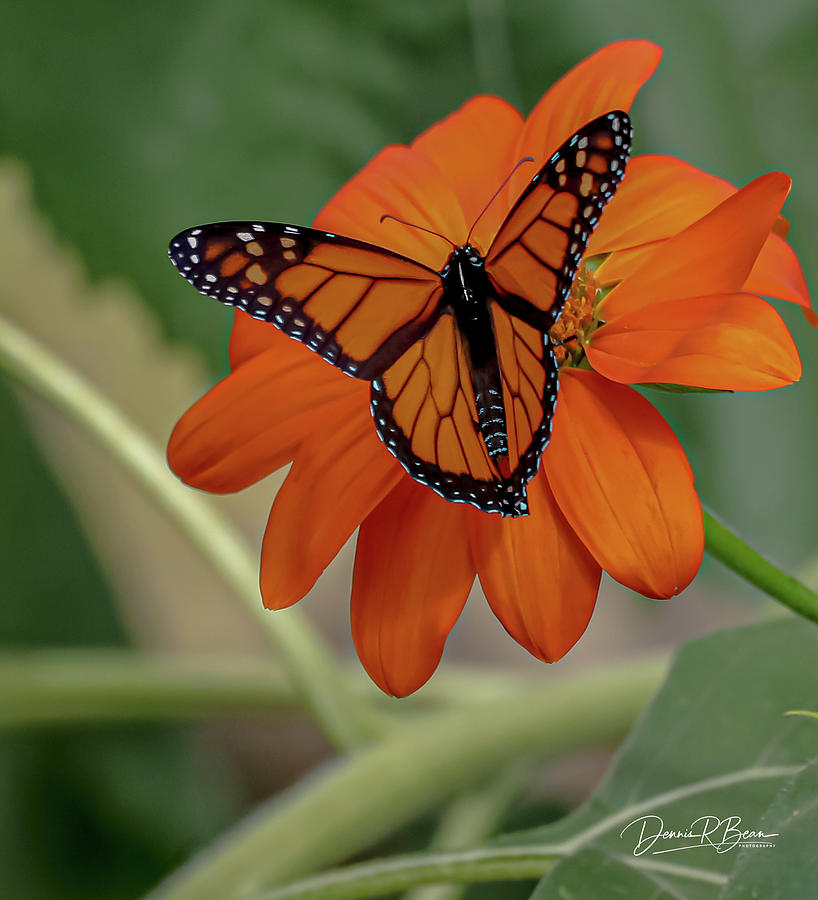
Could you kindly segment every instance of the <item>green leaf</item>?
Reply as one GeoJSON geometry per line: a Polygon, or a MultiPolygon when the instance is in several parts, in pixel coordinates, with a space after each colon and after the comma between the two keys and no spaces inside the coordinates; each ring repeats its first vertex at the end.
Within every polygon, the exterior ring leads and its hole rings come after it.
{"type": "MultiPolygon", "coordinates": [[[[715,899],[734,871],[764,869],[771,882],[793,868],[794,854],[810,855],[808,846],[783,836],[791,818],[804,801],[806,828],[815,834],[816,789],[810,798],[806,766],[815,755],[818,743],[813,724],[802,717],[784,715],[788,709],[815,707],[818,688],[818,629],[804,622],[786,621],[728,631],[691,643],[682,649],[666,682],[621,749],[612,768],[587,804],[558,823],[504,838],[503,845],[532,845],[566,858],[543,879],[534,895],[538,900],[611,896],[611,884],[626,884],[625,897],[662,897],[664,892],[690,900],[715,899]],[[786,851],[771,838],[776,847],[742,847],[734,829],[781,834],[786,851]],[[648,839],[657,831],[686,831],[698,836],[703,824],[721,853],[697,836],[648,839]]],[[[780,894],[762,891],[756,896],[806,896],[794,890],[780,894]]]]}
{"type": "MultiPolygon", "coordinates": [[[[794,885],[786,893],[760,892],[756,897],[806,897],[815,881],[814,860],[799,866],[788,857],[799,852],[808,857],[816,829],[817,789],[807,774],[818,744],[813,722],[784,714],[792,705],[814,706],[818,687],[818,629],[811,623],[796,619],[728,631],[690,643],[681,650],[668,678],[625,742],[609,772],[586,805],[557,823],[505,836],[491,845],[442,853],[415,854],[360,863],[283,885],[280,873],[257,881],[278,883],[274,890],[250,895],[259,900],[349,900],[380,896],[418,885],[521,881],[545,874],[531,900],[588,900],[618,896],[648,900],[723,900],[733,872],[749,864],[769,867],[769,880],[794,885]],[[777,854],[779,840],[790,842],[788,854],[777,854]],[[664,820],[654,839],[650,830],[658,819],[664,820]]],[[[605,699],[611,688],[605,679],[594,679],[596,695],[605,699]]],[[[509,729],[496,727],[503,714],[483,715],[505,738],[509,729]]],[[[201,897],[201,883],[173,897],[201,897]]],[[[462,748],[474,746],[465,738],[459,742],[460,760],[468,759],[462,748]]],[[[281,838],[263,844],[280,847],[281,838]]]]}
{"type": "Polygon", "coordinates": [[[750,900],[754,898],[792,898],[813,896],[818,882],[818,857],[815,853],[815,836],[818,832],[818,761],[814,761],[782,789],[760,821],[760,825],[766,833],[776,832],[775,847],[766,852],[749,848],[742,850],[738,856],[730,882],[719,900],[750,900]]]}
{"type": "MultiPolygon", "coordinates": [[[[601,880],[605,883],[606,897],[619,897],[626,898],[649,897],[653,900],[677,900],[678,895],[665,886],[663,876],[637,870],[626,862],[600,849],[588,848],[563,861],[551,871],[551,877],[542,881],[531,896],[530,900],[598,900],[601,880]]],[[[687,893],[687,897],[700,896],[687,893]]],[[[704,898],[710,894],[701,894],[704,898]]]]}

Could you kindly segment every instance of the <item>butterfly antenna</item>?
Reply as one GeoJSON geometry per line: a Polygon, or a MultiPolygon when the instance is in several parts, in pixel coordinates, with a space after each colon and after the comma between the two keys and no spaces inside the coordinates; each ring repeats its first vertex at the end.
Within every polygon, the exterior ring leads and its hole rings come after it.
{"type": "Polygon", "coordinates": [[[387,219],[391,219],[402,224],[415,228],[442,239],[451,245],[453,249],[456,249],[456,245],[452,241],[441,234],[425,227],[401,219],[391,214],[385,214],[380,217],[379,223],[383,223],[387,219]]]}
{"type": "Polygon", "coordinates": [[[467,237],[466,243],[469,243],[474,229],[482,217],[519,168],[526,163],[536,161],[531,157],[526,157],[519,160],[486,204],[483,209],[474,221],[471,227],[467,237]]]}

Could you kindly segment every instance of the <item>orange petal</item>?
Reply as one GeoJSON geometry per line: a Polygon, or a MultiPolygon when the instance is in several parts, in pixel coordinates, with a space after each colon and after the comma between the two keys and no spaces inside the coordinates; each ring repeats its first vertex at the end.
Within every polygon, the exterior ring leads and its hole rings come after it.
{"type": "Polygon", "coordinates": [[[490,606],[511,636],[531,653],[546,662],[552,662],[560,658],[575,644],[586,628],[594,608],[602,570],[568,524],[559,509],[542,471],[528,484],[529,516],[514,519],[482,514],[470,521],[470,533],[477,571],[490,606]]]}
{"type": "MultiPolygon", "coordinates": [[[[795,303],[801,306],[804,316],[813,327],[818,323],[801,267],[793,249],[773,231],[767,238],[747,279],[742,286],[744,291],[795,303]]],[[[610,287],[627,278],[639,269],[665,242],[661,240],[613,252],[595,269],[595,277],[601,286],[610,287]]]]}
{"type": "Polygon", "coordinates": [[[388,214],[436,232],[455,242],[464,240],[468,230],[456,195],[432,161],[424,154],[403,146],[390,146],[383,150],[337,192],[319,213],[314,222],[315,227],[385,247],[424,264],[437,271],[442,268],[451,250],[446,241],[415,228],[390,220],[380,222],[383,215],[388,214]]]}
{"type": "Polygon", "coordinates": [[[614,286],[637,271],[650,259],[654,252],[665,245],[667,241],[666,239],[648,243],[625,249],[615,251],[605,258],[595,270],[594,275],[600,285],[604,287],[614,286]]]}
{"type": "MultiPolygon", "coordinates": [[[[605,46],[575,66],[550,88],[535,107],[527,119],[517,146],[516,158],[533,156],[539,166],[567,139],[582,126],[606,112],[617,109],[628,111],[638,91],[654,72],[662,55],[662,49],[648,40],[626,40],[605,46]]],[[[508,197],[517,197],[531,177],[530,172],[523,170],[511,180],[508,197]]]]}
{"type": "MultiPolygon", "coordinates": [[[[587,255],[611,254],[596,271],[603,285],[623,280],[643,264],[657,244],[690,226],[737,191],[729,182],[704,172],[696,167],[670,156],[648,155],[633,158],[628,164],[627,176],[603,214],[599,226],[590,239],[587,255]]],[[[788,221],[778,216],[743,287],[745,291],[796,303],[804,307],[805,316],[812,323],[815,318],[805,280],[798,260],[792,248],[783,240],[788,230],[788,221]]]]}
{"type": "Polygon", "coordinates": [[[352,396],[327,410],[319,433],[299,448],[292,467],[273,504],[263,542],[261,568],[261,589],[265,607],[279,609],[291,605],[307,593],[356,528],[404,476],[402,469],[377,436],[367,404],[352,396]]]}
{"type": "Polygon", "coordinates": [[[310,353],[296,361],[273,350],[257,356],[220,382],[186,412],[175,426],[168,445],[168,462],[175,473],[191,486],[216,493],[238,491],[264,477],[291,460],[299,443],[322,426],[328,404],[351,396],[366,409],[368,387],[342,375],[327,364],[316,366],[310,353]]]}
{"type": "Polygon", "coordinates": [[[441,499],[430,490],[406,477],[367,518],[359,530],[351,602],[351,623],[354,642],[361,661],[372,679],[388,694],[401,697],[412,693],[427,681],[439,663],[447,636],[460,614],[474,579],[474,570],[469,551],[464,519],[478,512],[441,499]]]}
{"type": "MultiPolygon", "coordinates": [[[[458,198],[466,224],[471,227],[502,182],[510,173],[516,161],[514,157],[516,144],[523,125],[523,119],[517,110],[501,98],[483,95],[470,100],[449,116],[420,135],[412,144],[413,149],[426,155],[435,165],[458,198]]],[[[484,214],[473,234],[474,244],[486,250],[507,213],[497,201],[484,214]]]]}
{"type": "Polygon", "coordinates": [[[674,157],[662,155],[645,155],[632,158],[627,165],[625,178],[601,216],[599,225],[590,238],[587,254],[607,253],[670,237],[685,229],[736,192],[736,188],[726,181],[708,174],[694,166],[674,157]]]}
{"type": "Polygon", "coordinates": [[[652,382],[677,384],[724,390],[762,390],[784,386],[800,378],[801,364],[795,345],[781,317],[766,301],[747,292],[668,301],[650,306],[620,317],[597,331],[586,349],[588,359],[594,369],[606,378],[626,384],[652,382]]]}
{"type": "Polygon", "coordinates": [[[666,598],[679,593],[693,579],[702,561],[704,542],[702,514],[689,463],[679,442],[657,410],[633,389],[612,382],[591,371],[567,369],[561,373],[560,398],[554,422],[554,435],[542,458],[547,477],[563,515],[600,565],[621,583],[649,597],[666,598]]]}
{"type": "Polygon", "coordinates": [[[773,233],[767,239],[743,287],[747,292],[760,294],[777,299],[786,300],[801,305],[805,317],[812,327],[818,326],[818,318],[812,306],[806,282],[798,259],[792,247],[777,234],[773,233]]]}
{"type": "Polygon", "coordinates": [[[791,181],[784,173],[770,173],[755,180],[720,204],[708,214],[678,234],[659,245],[630,276],[613,289],[603,302],[606,321],[649,304],[690,296],[738,292],[745,282],[789,192],[791,181]]]}
{"type": "Polygon", "coordinates": [[[228,352],[231,370],[235,369],[255,356],[274,348],[279,356],[288,356],[295,362],[304,358],[305,353],[312,357],[316,365],[326,364],[317,355],[295,340],[287,336],[269,323],[257,320],[241,310],[235,309],[233,313],[233,323],[229,340],[228,352]]]}

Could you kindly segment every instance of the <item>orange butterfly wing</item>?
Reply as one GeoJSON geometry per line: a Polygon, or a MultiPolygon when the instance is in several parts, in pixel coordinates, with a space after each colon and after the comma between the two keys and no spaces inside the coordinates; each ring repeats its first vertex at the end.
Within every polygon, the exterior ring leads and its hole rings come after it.
{"type": "Polygon", "coordinates": [[[451,500],[470,503],[483,510],[518,516],[527,512],[525,485],[535,473],[550,435],[557,394],[558,369],[547,333],[561,312],[589,238],[603,208],[621,180],[630,147],[631,127],[626,113],[613,112],[590,123],[562,145],[530,183],[508,215],[485,259],[486,288],[479,289],[489,315],[485,331],[493,349],[479,373],[494,405],[482,414],[502,423],[488,450],[486,433],[496,426],[481,419],[476,398],[476,373],[468,340],[456,322],[457,287],[444,288],[444,274],[378,247],[322,231],[281,224],[236,222],[202,226],[179,233],[170,244],[169,255],[183,276],[202,293],[276,326],[351,376],[371,380],[372,413],[379,436],[412,477],[451,500]]]}
{"type": "Polygon", "coordinates": [[[628,115],[617,111],[598,118],[584,127],[563,144],[534,178],[515,204],[492,243],[486,258],[486,270],[499,295],[499,301],[505,309],[546,333],[558,319],[591,234],[598,222],[602,210],[622,180],[631,146],[632,131],[628,115]]]}
{"type": "Polygon", "coordinates": [[[425,266],[381,248],[314,229],[271,223],[226,222],[185,230],[172,239],[168,255],[180,272],[199,292],[269,323],[301,342],[347,374],[369,380],[389,366],[427,331],[443,290],[439,275],[425,266]]]}
{"type": "MultiPolygon", "coordinates": [[[[502,387],[508,443],[508,465],[512,473],[511,481],[515,489],[524,494],[524,486],[537,471],[542,453],[550,440],[554,413],[558,397],[558,365],[547,336],[520,319],[507,313],[499,304],[492,304],[492,315],[502,387]]],[[[525,506],[521,499],[518,505],[525,506]]]]}

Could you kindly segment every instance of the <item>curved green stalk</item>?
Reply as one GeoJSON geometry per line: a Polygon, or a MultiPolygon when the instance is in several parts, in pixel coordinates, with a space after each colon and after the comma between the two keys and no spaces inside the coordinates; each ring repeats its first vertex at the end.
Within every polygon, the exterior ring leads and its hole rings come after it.
{"type": "Polygon", "coordinates": [[[298,708],[299,699],[281,667],[266,659],[241,656],[139,654],[132,651],[101,649],[12,651],[0,654],[0,729],[122,721],[178,720],[191,717],[271,714],[277,710],[298,708]]]}
{"type": "Polygon", "coordinates": [[[513,760],[529,755],[554,756],[576,749],[604,744],[623,736],[659,684],[668,662],[663,658],[591,669],[571,678],[549,679],[537,688],[446,715],[429,715],[393,732],[378,743],[310,778],[308,790],[297,788],[267,804],[176,873],[149,895],[155,900],[225,900],[299,877],[348,858],[464,789],[473,786],[513,760]]]}
{"type": "Polygon", "coordinates": [[[806,710],[788,710],[783,714],[789,716],[801,716],[816,719],[818,719],[818,712],[814,711],[806,710]]]}
{"type": "MultiPolygon", "coordinates": [[[[608,815],[586,824],[562,841],[550,844],[498,845],[434,854],[415,854],[363,863],[327,872],[253,896],[249,900],[361,900],[402,889],[409,885],[455,882],[506,881],[542,876],[558,859],[577,853],[605,834],[617,832],[621,826],[640,815],[680,799],[701,796],[727,787],[797,775],[805,766],[797,764],[770,766],[755,764],[744,769],[688,783],[626,805],[608,815]]],[[[634,868],[681,877],[707,884],[724,885],[728,879],[725,875],[711,870],[678,865],[648,857],[619,856],[620,861],[634,868]]]]}
{"type": "MultiPolygon", "coordinates": [[[[374,861],[336,870],[259,894],[249,895],[245,900],[366,900],[418,885],[466,884],[540,879],[562,858],[575,851],[575,847],[567,842],[548,846],[492,847],[438,854],[419,854],[374,861]]],[[[618,861],[635,869],[682,878],[704,885],[725,886],[728,876],[710,870],[646,858],[621,856],[618,861]]]]}
{"type": "MultiPolygon", "coordinates": [[[[160,654],[118,649],[56,649],[0,652],[0,730],[119,721],[137,722],[200,717],[270,715],[277,711],[302,708],[303,704],[282,666],[266,658],[232,654],[160,654]]],[[[401,707],[403,724],[421,720],[432,711],[474,704],[480,690],[484,701],[510,697],[531,687],[532,679],[509,672],[482,673],[450,667],[436,677],[433,686],[401,707]]],[[[373,695],[372,686],[355,663],[342,671],[349,690],[357,696],[373,695]]],[[[395,701],[383,695],[375,697],[376,713],[395,712],[395,701]]]]}
{"type": "Polygon", "coordinates": [[[164,456],[146,435],[76,371],[62,362],[43,345],[0,316],[0,367],[83,426],[111,455],[119,461],[144,490],[194,544],[258,622],[279,653],[297,691],[331,741],[341,749],[358,745],[370,724],[359,700],[350,694],[332,659],[331,650],[294,609],[275,614],[264,610],[258,588],[258,564],[235,529],[201,495],[183,485],[169,472],[164,456]]]}
{"type": "MultiPolygon", "coordinates": [[[[485,786],[456,798],[442,813],[436,830],[429,844],[429,850],[444,852],[474,847],[486,842],[497,830],[505,813],[530,779],[532,772],[531,764],[516,761],[504,769],[485,786]]],[[[425,885],[405,894],[403,900],[458,900],[466,890],[466,883],[425,885]]]]}
{"type": "Polygon", "coordinates": [[[422,885],[447,885],[539,879],[562,858],[550,848],[541,850],[535,846],[531,846],[410,855],[375,861],[336,870],[260,894],[249,895],[246,900],[365,900],[422,885]]]}
{"type": "Polygon", "coordinates": [[[818,595],[796,579],[788,575],[766,559],[705,510],[704,515],[706,546],[707,552],[743,578],[798,614],[814,622],[818,622],[818,595]]]}

